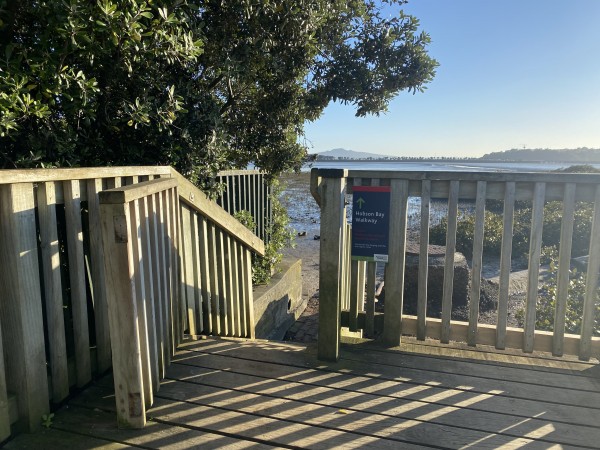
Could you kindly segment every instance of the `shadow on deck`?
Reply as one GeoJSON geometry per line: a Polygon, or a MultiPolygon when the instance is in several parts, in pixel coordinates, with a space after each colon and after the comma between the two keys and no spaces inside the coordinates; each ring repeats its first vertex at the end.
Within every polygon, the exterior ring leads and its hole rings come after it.
{"type": "Polygon", "coordinates": [[[317,362],[315,348],[288,343],[207,339],[185,342],[177,353],[148,414],[150,422],[144,430],[121,430],[117,428],[111,376],[97,382],[56,412],[51,428],[35,435],[21,435],[6,445],[6,449],[27,448],[96,449],[147,448],[316,448],[485,448],[510,447],[547,448],[553,445],[596,448],[600,439],[600,367],[594,364],[540,357],[452,348],[408,341],[398,351],[384,350],[368,344],[343,345],[341,360],[336,364],[317,362]]]}

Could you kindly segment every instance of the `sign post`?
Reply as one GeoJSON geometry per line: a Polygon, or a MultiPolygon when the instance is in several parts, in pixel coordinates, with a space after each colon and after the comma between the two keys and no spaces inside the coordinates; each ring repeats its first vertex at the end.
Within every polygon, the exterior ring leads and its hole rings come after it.
{"type": "Polygon", "coordinates": [[[390,186],[354,186],[353,191],[352,234],[352,244],[351,255],[353,260],[382,262],[387,263],[388,259],[390,192],[390,186]]]}

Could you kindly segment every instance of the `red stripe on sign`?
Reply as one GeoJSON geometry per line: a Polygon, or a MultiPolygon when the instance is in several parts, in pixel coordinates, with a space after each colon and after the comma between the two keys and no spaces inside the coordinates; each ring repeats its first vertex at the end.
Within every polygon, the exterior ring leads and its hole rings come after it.
{"type": "Polygon", "coordinates": [[[391,192],[391,187],[389,186],[353,186],[353,189],[352,187],[353,192],[391,192]]]}

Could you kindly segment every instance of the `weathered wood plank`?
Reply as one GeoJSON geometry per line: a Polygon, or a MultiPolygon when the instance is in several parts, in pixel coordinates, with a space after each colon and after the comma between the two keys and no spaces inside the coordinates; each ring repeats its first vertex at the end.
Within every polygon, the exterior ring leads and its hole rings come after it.
{"type": "MultiPolygon", "coordinates": [[[[202,301],[202,290],[204,289],[201,272],[202,272],[200,246],[201,246],[200,241],[202,238],[200,227],[201,227],[201,217],[197,214],[192,214],[191,218],[192,222],[193,246],[194,276],[194,300],[195,304],[197,333],[202,333],[204,330],[204,319],[202,301]]],[[[185,233],[183,229],[181,231],[182,235],[185,233]]]]}
{"type": "Polygon", "coordinates": [[[223,234],[224,256],[224,271],[222,274],[224,281],[226,295],[225,298],[228,313],[227,318],[228,336],[238,336],[235,327],[236,306],[234,299],[235,294],[233,290],[233,270],[232,266],[233,262],[231,240],[231,236],[225,233],[223,234]]]}
{"type": "MultiPolygon", "coordinates": [[[[299,401],[294,398],[275,398],[252,393],[241,393],[230,390],[221,391],[223,400],[215,402],[209,399],[218,393],[219,389],[184,383],[172,383],[165,387],[164,400],[184,401],[190,398],[193,404],[205,408],[216,406],[231,413],[250,414],[265,427],[270,428],[265,419],[285,420],[294,424],[313,427],[311,432],[305,434],[317,436],[329,429],[344,433],[336,442],[338,446],[358,438],[352,435],[357,431],[370,437],[372,441],[383,448],[392,446],[395,442],[396,446],[437,445],[442,434],[447,437],[444,444],[452,448],[459,448],[473,442],[486,441],[493,441],[495,446],[500,444],[517,445],[536,441],[509,434],[499,433],[475,430],[462,424],[450,437],[446,427],[453,426],[445,423],[440,424],[416,414],[416,418],[402,417],[382,411],[378,413],[373,411],[365,412],[355,407],[350,407],[345,414],[340,414],[337,402],[319,402],[315,404],[309,401],[299,401]]],[[[184,369],[180,371],[182,377],[193,375],[194,371],[184,369]]],[[[291,384],[281,386],[284,391],[297,387],[291,384]]],[[[274,442],[280,442],[281,437],[273,435],[274,442]]],[[[425,416],[438,417],[435,411],[425,416]]],[[[245,381],[246,377],[237,377],[240,383],[245,381]]],[[[347,392],[338,393],[347,399],[347,392]]],[[[336,391],[329,391],[328,395],[335,395],[336,391]]],[[[291,445],[297,445],[295,441],[287,441],[291,445]]],[[[320,445],[317,440],[313,445],[320,445]]],[[[514,418],[511,422],[516,425],[514,418]]],[[[378,404],[376,399],[372,402],[378,404]]],[[[440,416],[445,415],[440,411],[440,416]]]]}
{"type": "Polygon", "coordinates": [[[250,339],[255,339],[255,328],[254,305],[252,282],[252,263],[251,261],[252,253],[247,247],[244,251],[244,262],[246,285],[246,298],[247,302],[244,309],[246,310],[246,336],[250,339]]]}
{"type": "Polygon", "coordinates": [[[142,373],[142,385],[144,392],[144,399],[146,408],[150,407],[153,402],[153,394],[152,390],[153,384],[147,324],[147,310],[146,312],[147,301],[145,288],[146,284],[144,277],[144,263],[142,251],[143,247],[142,242],[139,200],[135,200],[126,204],[129,208],[129,217],[131,229],[130,241],[131,239],[133,278],[135,285],[133,301],[136,301],[136,319],[138,326],[138,335],[140,350],[140,357],[142,373]]]}
{"type": "Polygon", "coordinates": [[[148,205],[149,209],[149,221],[152,267],[152,278],[155,301],[154,303],[157,326],[157,349],[159,365],[159,375],[162,380],[166,374],[166,369],[169,360],[168,349],[168,327],[166,311],[166,302],[164,282],[165,275],[163,269],[164,259],[162,239],[162,229],[159,209],[160,201],[160,194],[150,196],[148,205]]]}
{"type": "Polygon", "coordinates": [[[87,192],[89,223],[90,257],[92,277],[92,291],[94,311],[96,338],[96,350],[97,372],[101,374],[107,371],[111,366],[110,334],[108,320],[108,309],[106,297],[106,293],[104,289],[105,283],[104,260],[102,240],[102,233],[100,225],[100,210],[98,193],[103,190],[103,184],[102,179],[92,179],[87,181],[87,192]]]}
{"type": "Polygon", "coordinates": [[[477,183],[477,194],[475,220],[475,225],[473,242],[472,265],[471,286],[469,308],[469,331],[467,337],[468,344],[472,346],[476,346],[477,336],[477,331],[479,316],[479,307],[483,249],[485,209],[486,185],[486,181],[481,181],[477,183]]]}
{"type": "MultiPolygon", "coordinates": [[[[240,302],[240,328],[241,336],[246,337],[249,335],[248,322],[249,324],[248,315],[248,304],[250,304],[248,300],[248,291],[252,289],[252,284],[247,279],[247,270],[245,264],[246,264],[245,251],[244,247],[239,243],[237,247],[238,273],[238,284],[240,288],[239,294],[240,296],[239,302],[240,302]]],[[[252,304],[251,306],[252,310],[254,309],[252,304]]]]}
{"type": "Polygon", "coordinates": [[[446,240],[446,248],[445,257],[442,304],[442,327],[440,339],[441,343],[448,343],[450,334],[450,323],[452,307],[452,302],[454,279],[454,263],[456,244],[456,237],[458,213],[459,180],[450,181],[448,204],[448,214],[446,240]]]}
{"type": "Polygon", "coordinates": [[[177,180],[172,178],[163,178],[146,181],[139,183],[137,181],[138,177],[134,176],[126,186],[121,186],[110,189],[103,192],[103,203],[108,203],[119,204],[131,202],[138,199],[152,195],[177,186],[177,180]]]}
{"type": "Polygon", "coordinates": [[[600,183],[596,188],[594,211],[590,240],[588,264],[586,280],[586,288],[584,300],[581,337],[579,356],[581,359],[586,360],[593,355],[600,358],[600,352],[593,353],[592,348],[592,337],[594,333],[595,322],[596,300],[598,293],[598,286],[600,266],[600,183]]]}
{"type": "Polygon", "coordinates": [[[81,208],[80,182],[76,180],[63,182],[65,201],[65,206],[69,268],[70,291],[75,347],[75,357],[77,372],[77,386],[82,387],[91,381],[91,369],[89,335],[85,273],[81,208]]]}
{"type": "Polygon", "coordinates": [[[162,354],[159,359],[159,344],[157,336],[159,336],[161,325],[157,319],[157,301],[154,289],[153,276],[153,269],[154,265],[152,245],[153,246],[150,227],[150,214],[149,203],[153,197],[152,195],[139,200],[141,250],[142,262],[141,266],[144,284],[145,301],[144,305],[146,318],[145,325],[148,341],[148,350],[150,362],[150,370],[152,391],[157,393],[160,383],[160,375],[162,363],[162,354]]]}
{"type": "Polygon", "coordinates": [[[201,301],[201,305],[203,321],[203,331],[208,334],[212,334],[213,325],[212,321],[211,304],[212,290],[210,272],[210,268],[209,237],[207,223],[206,219],[198,214],[199,246],[200,267],[201,301]]]}
{"type": "Polygon", "coordinates": [[[386,288],[386,295],[383,340],[386,345],[395,346],[401,344],[402,328],[402,315],[404,287],[405,258],[408,200],[408,180],[391,179],[389,238],[389,261],[386,268],[385,278],[386,288]]]}
{"type": "Polygon", "coordinates": [[[349,329],[352,333],[358,331],[357,320],[359,308],[359,289],[360,287],[358,282],[359,280],[359,261],[355,260],[351,260],[349,269],[350,271],[349,283],[350,281],[349,310],[349,329]]]}
{"type": "Polygon", "coordinates": [[[428,288],[427,284],[428,276],[428,257],[429,239],[430,217],[431,189],[431,180],[422,180],[422,186],[420,216],[421,223],[420,226],[420,241],[418,283],[417,315],[418,319],[417,338],[420,340],[425,340],[427,315],[427,300],[428,288]]]}
{"type": "Polygon", "coordinates": [[[172,268],[171,272],[173,281],[174,297],[175,297],[178,311],[178,316],[182,320],[175,343],[175,350],[183,339],[183,332],[185,319],[183,306],[181,300],[182,299],[180,287],[181,272],[180,265],[180,260],[179,256],[181,247],[180,210],[179,194],[176,185],[167,191],[170,198],[171,220],[172,238],[171,242],[172,252],[172,268]]]}
{"type": "Polygon", "coordinates": [[[565,331],[565,322],[569,282],[570,264],[574,224],[575,197],[576,185],[572,183],[565,185],[562,218],[560,243],[559,248],[559,264],[557,280],[557,293],[554,320],[553,356],[562,356],[563,352],[563,339],[565,331]]]}
{"type": "Polygon", "coordinates": [[[47,169],[30,169],[2,170],[0,173],[0,184],[48,182],[52,181],[79,180],[116,177],[138,175],[144,174],[149,175],[169,175],[172,168],[165,166],[134,166],[120,167],[115,167],[72,168],[66,169],[57,168],[47,169]]]}
{"type": "Polygon", "coordinates": [[[228,303],[225,279],[225,237],[222,229],[217,229],[215,234],[216,240],[217,262],[217,277],[219,296],[219,317],[221,336],[229,336],[228,319],[229,312],[228,307],[228,303]]]}
{"type": "Polygon", "coordinates": [[[57,223],[55,185],[54,181],[39,184],[37,192],[38,215],[40,227],[40,243],[44,285],[44,291],[46,319],[48,331],[48,343],[51,380],[51,397],[53,402],[58,403],[69,395],[69,386],[63,300],[63,292],[60,268],[60,254],[57,223]]]}
{"type": "Polygon", "coordinates": [[[193,218],[189,217],[194,215],[187,207],[183,207],[181,215],[182,225],[182,239],[183,243],[181,255],[182,263],[182,285],[183,283],[182,294],[186,301],[186,306],[187,320],[190,334],[194,335],[198,334],[196,328],[196,320],[197,314],[196,310],[195,297],[194,265],[193,260],[193,229],[191,225],[193,218]]]}
{"type": "Polygon", "coordinates": [[[373,337],[375,332],[374,324],[375,304],[375,293],[376,271],[376,262],[367,262],[367,285],[366,289],[367,291],[365,307],[366,317],[365,332],[369,337],[373,337]]]}
{"type": "Polygon", "coordinates": [[[139,328],[134,276],[132,241],[133,235],[128,205],[101,204],[101,215],[103,238],[105,249],[105,265],[107,298],[109,307],[109,318],[112,348],[113,372],[118,422],[120,426],[141,428],[146,424],[139,328]]]}
{"type": "Polygon", "coordinates": [[[177,336],[180,331],[181,321],[179,314],[178,299],[174,294],[174,285],[177,285],[180,281],[173,278],[173,260],[175,256],[173,254],[173,241],[172,214],[170,197],[166,191],[159,192],[160,197],[161,195],[163,207],[161,211],[162,215],[164,239],[165,271],[165,279],[167,306],[169,333],[168,349],[171,355],[175,354],[176,348],[177,336]]]}
{"type": "Polygon", "coordinates": [[[335,361],[339,356],[340,328],[340,285],[343,279],[341,267],[343,235],[346,224],[345,219],[344,197],[345,189],[345,171],[341,170],[337,172],[329,172],[333,177],[323,179],[319,192],[321,200],[320,240],[319,288],[320,296],[319,300],[318,349],[319,358],[324,360],[335,361]]]}
{"type": "Polygon", "coordinates": [[[234,313],[233,322],[234,336],[239,337],[244,337],[242,330],[241,322],[242,310],[244,307],[240,290],[241,289],[239,276],[238,249],[239,244],[237,242],[234,238],[230,238],[230,252],[231,258],[230,263],[232,290],[233,312],[234,313]]]}
{"type": "Polygon", "coordinates": [[[33,186],[29,183],[0,186],[0,251],[3,267],[0,273],[0,318],[3,337],[3,347],[10,350],[5,352],[7,390],[16,393],[21,427],[31,431],[40,427],[39,417],[49,411],[49,400],[46,370],[46,358],[44,344],[42,308],[38,260],[37,234],[35,228],[35,207],[33,186]]]}
{"type": "Polygon", "coordinates": [[[4,358],[4,349],[2,335],[2,328],[0,322],[0,442],[5,440],[11,435],[11,424],[8,399],[5,367],[4,358]]]}
{"type": "Polygon", "coordinates": [[[524,352],[532,352],[534,347],[534,340],[536,316],[536,309],[539,281],[539,271],[542,239],[545,187],[545,183],[536,183],[532,211],[532,216],[529,253],[527,297],[525,307],[524,335],[523,348],[524,352]]]}
{"type": "Polygon", "coordinates": [[[211,334],[216,335],[221,335],[220,307],[220,297],[221,293],[217,276],[218,272],[217,257],[217,233],[215,225],[212,223],[208,223],[208,237],[209,271],[211,292],[210,299],[210,312],[212,324],[211,334]]]}
{"type": "Polygon", "coordinates": [[[497,324],[496,341],[495,345],[497,349],[504,349],[506,345],[506,335],[508,312],[508,303],[511,266],[514,213],[515,192],[516,186],[514,182],[508,182],[505,186],[503,217],[503,232],[501,248],[499,291],[499,297],[497,311],[497,324]]]}

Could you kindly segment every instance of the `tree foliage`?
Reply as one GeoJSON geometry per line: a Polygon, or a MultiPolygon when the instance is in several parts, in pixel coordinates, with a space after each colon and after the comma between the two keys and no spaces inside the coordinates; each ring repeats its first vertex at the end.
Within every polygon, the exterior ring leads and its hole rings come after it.
{"type": "Polygon", "coordinates": [[[204,0],[0,0],[0,168],[18,167],[123,164],[171,164],[188,176],[200,177],[226,167],[244,167],[251,162],[272,173],[300,166],[306,151],[301,143],[304,122],[317,119],[331,100],[353,105],[357,116],[381,113],[399,91],[419,91],[432,79],[437,63],[425,52],[430,36],[418,32],[418,20],[399,11],[403,1],[337,0],[204,0]]]}

